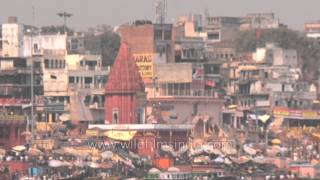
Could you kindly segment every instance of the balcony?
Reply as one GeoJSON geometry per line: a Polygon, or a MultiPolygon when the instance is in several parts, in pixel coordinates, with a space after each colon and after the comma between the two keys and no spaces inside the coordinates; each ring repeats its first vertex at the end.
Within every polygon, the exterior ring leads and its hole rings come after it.
{"type": "Polygon", "coordinates": [[[104,87],[105,85],[101,83],[95,84],[82,84],[70,83],[69,86],[70,89],[83,89],[81,90],[85,89],[89,90],[93,92],[97,92],[104,91],[104,87]]]}
{"type": "Polygon", "coordinates": [[[315,92],[303,92],[296,91],[292,92],[273,92],[273,96],[276,97],[281,98],[279,97],[284,98],[291,99],[289,98],[300,99],[313,100],[317,99],[317,93],[315,92]]]}
{"type": "Polygon", "coordinates": [[[100,103],[93,103],[95,104],[90,104],[89,107],[89,109],[98,110],[104,110],[104,104],[100,103]]]}
{"type": "Polygon", "coordinates": [[[205,91],[201,90],[189,90],[181,91],[175,90],[177,91],[160,92],[157,97],[206,97],[217,98],[221,98],[224,96],[216,91],[206,90],[205,91]]]}

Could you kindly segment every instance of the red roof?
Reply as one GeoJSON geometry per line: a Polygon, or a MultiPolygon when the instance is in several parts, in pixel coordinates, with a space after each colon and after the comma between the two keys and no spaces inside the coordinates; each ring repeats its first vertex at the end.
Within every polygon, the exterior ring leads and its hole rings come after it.
{"type": "Polygon", "coordinates": [[[115,61],[113,65],[110,73],[105,87],[106,93],[119,93],[136,92],[145,91],[145,87],[139,72],[139,70],[132,56],[131,56],[129,48],[127,44],[122,42],[122,43],[115,61]]]}

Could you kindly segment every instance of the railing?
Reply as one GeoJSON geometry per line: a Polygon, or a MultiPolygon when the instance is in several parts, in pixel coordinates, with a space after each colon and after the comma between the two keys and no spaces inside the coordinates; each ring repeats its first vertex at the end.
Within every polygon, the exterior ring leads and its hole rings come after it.
{"type": "Polygon", "coordinates": [[[317,92],[311,92],[301,91],[303,92],[298,91],[295,91],[291,92],[273,92],[273,96],[277,97],[290,98],[294,98],[292,97],[303,99],[308,99],[312,100],[316,99],[317,94],[315,93],[317,92]]]}
{"type": "Polygon", "coordinates": [[[177,91],[160,92],[159,96],[169,96],[186,97],[212,97],[219,98],[224,96],[215,91],[207,90],[206,91],[200,90],[189,90],[181,91],[175,90],[177,91]]]}
{"type": "Polygon", "coordinates": [[[104,109],[104,104],[102,103],[93,103],[95,104],[90,104],[89,107],[91,109],[104,109]]]}
{"type": "Polygon", "coordinates": [[[74,88],[74,89],[78,88],[79,89],[102,89],[104,88],[104,84],[101,83],[95,84],[90,83],[92,84],[82,84],[70,83],[69,86],[70,88],[74,88]]]}
{"type": "MultiPolygon", "coordinates": [[[[8,71],[6,72],[13,71],[24,72],[31,73],[31,67],[12,67],[8,68],[0,68],[1,72],[5,72],[8,71]]],[[[34,72],[37,74],[41,72],[42,71],[40,67],[36,68],[38,67],[34,67],[34,72]]]]}
{"type": "Polygon", "coordinates": [[[269,100],[264,100],[266,101],[256,101],[256,105],[257,107],[261,107],[270,106],[271,104],[269,100]]]}

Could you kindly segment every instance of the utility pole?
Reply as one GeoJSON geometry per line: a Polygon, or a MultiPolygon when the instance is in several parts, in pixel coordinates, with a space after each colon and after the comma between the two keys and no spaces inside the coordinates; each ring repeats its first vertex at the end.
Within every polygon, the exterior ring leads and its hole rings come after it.
{"type": "MultiPolygon", "coordinates": [[[[30,35],[31,33],[31,135],[32,133],[31,144],[33,145],[35,139],[35,135],[34,126],[35,126],[34,119],[34,66],[33,51],[34,47],[33,46],[33,32],[31,27],[30,31],[31,31],[30,35]]],[[[34,24],[35,16],[35,12],[34,7],[32,7],[33,18],[33,22],[34,24]]]]}
{"type": "Polygon", "coordinates": [[[154,92],[153,97],[154,100],[153,104],[153,108],[152,106],[153,110],[154,116],[157,120],[157,121],[159,120],[157,116],[158,116],[157,108],[156,99],[156,93],[158,88],[157,85],[158,85],[157,82],[158,84],[157,80],[158,82],[158,77],[153,77],[153,92],[154,90],[153,94],[154,92]]]}
{"type": "Polygon", "coordinates": [[[58,16],[62,18],[63,18],[64,21],[63,26],[63,33],[67,33],[66,32],[67,19],[73,16],[73,14],[67,12],[63,12],[61,13],[57,13],[58,16]]]}
{"type": "Polygon", "coordinates": [[[167,0],[160,0],[162,1],[158,1],[156,4],[156,13],[155,22],[158,24],[164,24],[165,22],[166,17],[167,13],[167,0]]]}
{"type": "Polygon", "coordinates": [[[259,13],[257,18],[258,22],[258,28],[256,29],[256,33],[257,47],[258,48],[262,46],[262,42],[261,37],[262,33],[261,35],[262,30],[260,29],[262,29],[261,26],[261,14],[259,13]]]}

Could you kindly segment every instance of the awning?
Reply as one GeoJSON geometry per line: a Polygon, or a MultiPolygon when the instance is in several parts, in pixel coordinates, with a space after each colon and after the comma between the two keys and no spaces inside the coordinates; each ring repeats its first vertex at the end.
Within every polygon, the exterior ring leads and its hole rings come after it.
{"type": "Polygon", "coordinates": [[[228,108],[231,109],[237,108],[237,105],[229,105],[228,108]]]}
{"type": "Polygon", "coordinates": [[[279,139],[273,139],[272,142],[272,144],[279,145],[281,144],[281,140],[279,139]]]}
{"type": "Polygon", "coordinates": [[[271,116],[266,114],[264,115],[249,114],[249,118],[253,120],[257,120],[257,119],[264,123],[265,123],[269,120],[271,116]]]}
{"type": "Polygon", "coordinates": [[[58,167],[63,166],[63,162],[62,162],[58,160],[50,160],[48,164],[49,164],[49,167],[58,167]]]}
{"type": "Polygon", "coordinates": [[[231,160],[232,161],[237,164],[242,164],[246,163],[250,161],[250,158],[249,158],[245,156],[242,156],[238,158],[233,157],[229,157],[231,160]]]}
{"type": "Polygon", "coordinates": [[[59,119],[63,122],[72,120],[71,119],[71,115],[66,113],[63,113],[63,114],[59,116],[59,119]]]}
{"type": "Polygon", "coordinates": [[[265,115],[259,116],[258,115],[258,119],[264,123],[265,123],[269,120],[271,116],[266,114],[265,115]]]}
{"type": "Polygon", "coordinates": [[[18,145],[20,146],[16,146],[11,149],[18,152],[20,152],[26,150],[26,147],[23,145],[18,145]]]}
{"type": "Polygon", "coordinates": [[[101,153],[101,157],[105,159],[111,159],[113,156],[113,152],[109,151],[104,151],[106,152],[101,153]]]}
{"type": "Polygon", "coordinates": [[[135,135],[137,131],[106,131],[102,134],[105,136],[109,138],[114,140],[125,141],[130,141],[135,135]]]}
{"type": "Polygon", "coordinates": [[[86,136],[91,137],[95,137],[99,136],[99,130],[92,129],[88,129],[87,131],[86,129],[86,136]]]}
{"type": "Polygon", "coordinates": [[[316,138],[320,139],[320,133],[312,133],[312,136],[316,138]]]}
{"type": "Polygon", "coordinates": [[[0,147],[0,156],[5,156],[6,152],[6,150],[5,149],[1,149],[0,147]]]}
{"type": "Polygon", "coordinates": [[[248,146],[244,146],[243,149],[247,154],[252,155],[254,155],[258,152],[256,150],[248,146]]]}

